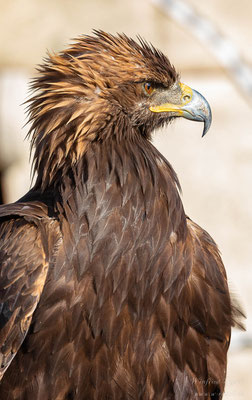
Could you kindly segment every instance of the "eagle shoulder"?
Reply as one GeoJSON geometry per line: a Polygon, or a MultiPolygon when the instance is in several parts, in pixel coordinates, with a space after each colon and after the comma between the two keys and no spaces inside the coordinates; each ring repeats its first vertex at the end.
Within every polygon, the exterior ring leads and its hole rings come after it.
{"type": "Polygon", "coordinates": [[[43,211],[43,206],[38,203],[34,205],[16,204],[5,205],[0,207],[0,379],[2,379],[3,375],[15,356],[24,340],[28,332],[34,311],[39,301],[46,280],[49,264],[49,253],[50,241],[48,235],[48,224],[50,224],[50,220],[43,211]]]}

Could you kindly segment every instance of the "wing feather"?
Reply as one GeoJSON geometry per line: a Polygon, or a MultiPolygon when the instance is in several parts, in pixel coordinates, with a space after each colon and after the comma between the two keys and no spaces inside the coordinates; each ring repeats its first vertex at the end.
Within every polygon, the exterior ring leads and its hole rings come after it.
{"type": "Polygon", "coordinates": [[[43,232],[33,222],[29,222],[23,218],[19,216],[0,219],[0,380],[10,364],[25,338],[30,325],[33,313],[39,301],[45,282],[49,265],[47,256],[44,249],[44,238],[42,238],[43,232]]]}

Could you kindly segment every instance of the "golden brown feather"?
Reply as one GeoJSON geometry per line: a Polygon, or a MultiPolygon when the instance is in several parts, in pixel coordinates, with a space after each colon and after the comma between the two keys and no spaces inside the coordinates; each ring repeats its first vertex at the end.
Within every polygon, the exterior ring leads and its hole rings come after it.
{"type": "MultiPolygon", "coordinates": [[[[0,387],[0,398],[15,400],[154,399],[221,399],[224,390],[227,352],[230,340],[231,327],[239,320],[241,312],[231,304],[225,271],[216,245],[208,234],[186,217],[178,191],[179,183],[171,166],[150,142],[151,132],[182,113],[188,119],[187,108],[180,108],[180,101],[187,101],[175,70],[164,55],[140,39],[138,44],[124,35],[114,36],[99,31],[93,36],[83,36],[70,48],[57,55],[50,55],[40,68],[32,86],[34,93],[29,105],[31,142],[34,149],[34,169],[37,176],[34,188],[17,202],[0,208],[0,345],[2,380],[0,387]]],[[[194,120],[202,116],[197,109],[194,120]]]]}

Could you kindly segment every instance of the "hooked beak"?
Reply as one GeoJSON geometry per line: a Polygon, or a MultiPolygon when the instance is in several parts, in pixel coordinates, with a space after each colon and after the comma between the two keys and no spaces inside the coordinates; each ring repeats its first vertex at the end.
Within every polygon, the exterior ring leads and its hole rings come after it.
{"type": "Polygon", "coordinates": [[[154,105],[149,107],[150,111],[158,113],[161,112],[172,112],[172,116],[180,116],[191,120],[204,122],[204,127],[202,137],[206,134],[210,127],[212,118],[211,110],[209,105],[205,98],[197,91],[192,89],[183,83],[179,83],[180,88],[181,90],[180,97],[178,100],[178,104],[172,103],[163,103],[159,105],[154,105]]]}

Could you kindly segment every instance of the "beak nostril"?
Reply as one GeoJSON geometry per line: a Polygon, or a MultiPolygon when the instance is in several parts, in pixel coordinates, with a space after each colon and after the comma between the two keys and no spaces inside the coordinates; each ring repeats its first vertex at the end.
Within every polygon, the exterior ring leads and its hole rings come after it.
{"type": "Polygon", "coordinates": [[[183,98],[184,101],[189,101],[191,97],[190,95],[184,95],[183,98]]]}

